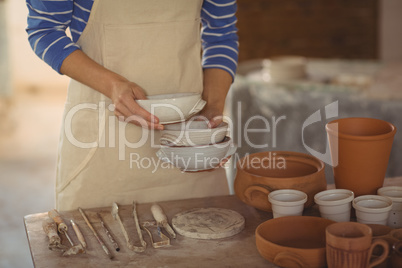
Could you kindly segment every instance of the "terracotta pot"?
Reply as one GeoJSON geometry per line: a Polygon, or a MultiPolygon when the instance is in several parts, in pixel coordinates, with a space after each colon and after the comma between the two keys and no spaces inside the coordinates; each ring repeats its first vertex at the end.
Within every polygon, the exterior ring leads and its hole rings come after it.
{"type": "Polygon", "coordinates": [[[295,152],[273,151],[271,152],[262,152],[249,155],[239,160],[237,164],[237,172],[234,184],[234,189],[237,197],[245,203],[261,210],[272,212],[271,205],[268,200],[268,194],[273,191],[281,189],[293,189],[302,191],[308,195],[308,200],[303,207],[311,207],[314,203],[314,195],[319,192],[325,190],[327,186],[325,178],[324,167],[324,163],[311,155],[295,152]]]}
{"type": "Polygon", "coordinates": [[[269,220],[259,225],[256,230],[256,242],[257,248],[261,256],[267,260],[281,267],[308,267],[312,268],[317,267],[326,267],[326,254],[325,231],[326,227],[336,222],[324,218],[307,216],[289,216],[269,220]]]}
{"type": "Polygon", "coordinates": [[[383,185],[393,141],[396,130],[395,126],[382,120],[369,118],[344,118],[329,122],[326,126],[333,165],[334,178],[336,188],[348,189],[353,191],[356,196],[372,194],[376,194],[378,189],[383,185]]]}

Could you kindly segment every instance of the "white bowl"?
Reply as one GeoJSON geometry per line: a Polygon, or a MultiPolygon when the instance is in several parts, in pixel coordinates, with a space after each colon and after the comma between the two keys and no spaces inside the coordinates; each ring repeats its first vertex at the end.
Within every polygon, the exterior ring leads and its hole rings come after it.
{"type": "Polygon", "coordinates": [[[269,70],[271,77],[273,81],[283,82],[300,79],[305,78],[306,74],[306,60],[304,57],[296,56],[278,56],[270,58],[269,64],[269,70]]]}
{"type": "Polygon", "coordinates": [[[160,124],[166,124],[179,122],[184,121],[202,110],[206,103],[205,101],[201,99],[201,94],[197,93],[176,93],[174,94],[167,94],[146,96],[148,97],[148,99],[140,100],[136,100],[139,105],[146,110],[151,113],[158,117],[160,124]]]}
{"type": "Polygon", "coordinates": [[[276,190],[272,192],[268,195],[268,199],[271,204],[274,218],[277,218],[285,216],[301,216],[303,212],[304,205],[307,201],[307,194],[303,192],[298,190],[288,189],[282,189],[280,190],[276,190]]]}
{"type": "Polygon", "coordinates": [[[160,144],[164,145],[175,146],[191,146],[212,144],[222,142],[225,137],[227,133],[228,124],[226,122],[222,122],[218,127],[214,128],[209,128],[207,122],[203,120],[201,121],[189,120],[189,121],[173,124],[166,125],[164,129],[161,133],[160,144]]]}
{"type": "Polygon", "coordinates": [[[345,222],[350,221],[351,203],[354,198],[354,194],[352,191],[344,189],[332,189],[330,190],[326,190],[318,193],[314,196],[314,200],[316,204],[318,204],[321,217],[332,220],[338,222],[345,222]]]}
{"type": "Polygon", "coordinates": [[[156,152],[158,158],[175,166],[183,171],[199,171],[211,169],[218,167],[222,160],[226,158],[235,153],[237,148],[231,141],[230,137],[225,137],[224,141],[214,144],[194,146],[171,146],[161,145],[161,149],[156,152]]]}
{"type": "Polygon", "coordinates": [[[390,198],[391,199],[393,203],[388,220],[387,224],[391,227],[396,228],[402,228],[402,187],[400,186],[386,186],[388,187],[383,187],[379,189],[378,188],[377,194],[381,196],[385,196],[390,198]]]}
{"type": "Polygon", "coordinates": [[[375,195],[364,195],[358,197],[353,200],[353,206],[356,211],[356,217],[358,222],[366,224],[379,224],[386,225],[392,205],[392,200],[387,197],[375,195]]]}

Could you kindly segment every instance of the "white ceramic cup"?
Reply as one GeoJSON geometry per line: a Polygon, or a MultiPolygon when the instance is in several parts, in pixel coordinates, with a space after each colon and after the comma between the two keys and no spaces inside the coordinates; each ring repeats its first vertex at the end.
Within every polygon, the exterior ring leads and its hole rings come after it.
{"type": "Polygon", "coordinates": [[[386,186],[388,187],[383,187],[379,189],[378,188],[377,194],[381,196],[385,196],[390,198],[391,199],[393,203],[388,220],[387,225],[393,228],[402,228],[402,187],[400,186],[386,186]]]}
{"type": "Polygon", "coordinates": [[[332,190],[327,190],[317,193],[314,197],[315,203],[319,205],[319,209],[321,217],[332,220],[338,222],[346,222],[350,221],[351,203],[354,198],[354,194],[352,191],[345,189],[330,189],[332,190]]]}
{"type": "Polygon", "coordinates": [[[358,222],[366,224],[379,224],[386,225],[390,211],[392,207],[392,200],[387,197],[375,195],[363,195],[354,199],[352,204],[356,211],[356,217],[358,222]]]}
{"type": "Polygon", "coordinates": [[[301,216],[303,212],[304,205],[307,201],[307,194],[303,192],[298,190],[288,189],[277,190],[272,192],[268,195],[268,199],[271,204],[274,218],[277,218],[285,216],[301,216]]]}

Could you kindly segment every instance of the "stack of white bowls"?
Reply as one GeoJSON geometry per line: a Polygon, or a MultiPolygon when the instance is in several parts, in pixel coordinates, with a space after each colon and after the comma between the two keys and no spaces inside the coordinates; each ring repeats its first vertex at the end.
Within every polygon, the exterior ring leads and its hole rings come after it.
{"type": "Polygon", "coordinates": [[[192,120],[192,116],[196,114],[202,110],[207,102],[202,99],[201,93],[194,93],[188,92],[184,93],[167,94],[148,96],[148,99],[137,100],[137,103],[146,110],[159,118],[159,123],[165,125],[160,141],[161,143],[161,149],[157,152],[157,156],[163,161],[170,163],[184,171],[198,171],[211,169],[219,166],[220,162],[234,153],[236,149],[230,138],[226,136],[228,125],[227,123],[222,123],[216,128],[210,129],[205,121],[198,121],[192,120]]]}
{"type": "Polygon", "coordinates": [[[222,160],[230,156],[236,151],[236,147],[228,136],[226,136],[228,128],[228,123],[222,122],[217,128],[209,128],[206,121],[189,120],[184,122],[173,124],[165,125],[160,137],[161,148],[156,154],[162,161],[170,163],[183,171],[199,171],[212,169],[219,166],[222,160]]]}

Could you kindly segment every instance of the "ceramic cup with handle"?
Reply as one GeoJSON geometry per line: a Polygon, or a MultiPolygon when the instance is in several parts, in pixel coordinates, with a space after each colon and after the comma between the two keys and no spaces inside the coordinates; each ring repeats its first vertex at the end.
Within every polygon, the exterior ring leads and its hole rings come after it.
{"type": "Polygon", "coordinates": [[[387,258],[389,250],[389,245],[384,239],[376,239],[372,240],[372,230],[368,225],[355,222],[340,222],[332,224],[326,228],[326,249],[327,263],[329,268],[336,268],[340,267],[345,268],[358,268],[373,267],[383,262],[387,258]],[[377,246],[382,247],[384,252],[377,258],[370,260],[373,250],[377,246]]]}

